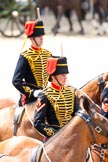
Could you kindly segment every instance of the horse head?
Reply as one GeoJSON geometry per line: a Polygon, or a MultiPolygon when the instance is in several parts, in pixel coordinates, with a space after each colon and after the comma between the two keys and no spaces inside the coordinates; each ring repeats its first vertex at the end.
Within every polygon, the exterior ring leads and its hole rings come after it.
{"type": "MultiPolygon", "coordinates": [[[[90,99],[88,95],[80,91],[81,94],[80,95],[79,103],[81,110],[80,110],[75,114],[81,117],[87,124],[91,134],[93,143],[98,143],[98,138],[95,138],[99,135],[102,135],[102,139],[101,142],[104,143],[104,138],[106,141],[106,137],[108,140],[108,119],[101,115],[97,110],[101,108],[95,103],[94,102],[94,101],[90,99]]],[[[100,140],[99,141],[100,143],[100,140]]]]}

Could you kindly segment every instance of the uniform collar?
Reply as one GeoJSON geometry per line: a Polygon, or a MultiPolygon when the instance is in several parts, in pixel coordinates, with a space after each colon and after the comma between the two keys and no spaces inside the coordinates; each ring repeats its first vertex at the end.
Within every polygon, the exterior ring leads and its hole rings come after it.
{"type": "Polygon", "coordinates": [[[59,86],[55,84],[52,82],[51,81],[51,86],[55,89],[60,91],[61,90],[64,88],[61,86],[59,86]]]}
{"type": "Polygon", "coordinates": [[[41,47],[35,47],[31,45],[31,48],[34,50],[41,50],[41,47]]]}

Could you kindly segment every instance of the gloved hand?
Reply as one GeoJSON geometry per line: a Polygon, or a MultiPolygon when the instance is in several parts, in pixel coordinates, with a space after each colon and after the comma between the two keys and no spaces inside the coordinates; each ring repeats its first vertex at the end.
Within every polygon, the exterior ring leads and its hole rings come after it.
{"type": "Polygon", "coordinates": [[[40,88],[39,90],[36,90],[33,92],[33,96],[36,97],[37,97],[40,92],[42,92],[42,90],[40,88]]]}

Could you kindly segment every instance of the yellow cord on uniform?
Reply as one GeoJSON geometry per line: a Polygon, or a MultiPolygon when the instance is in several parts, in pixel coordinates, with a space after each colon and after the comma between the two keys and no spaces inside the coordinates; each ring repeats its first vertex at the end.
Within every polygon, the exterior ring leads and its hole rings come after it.
{"type": "Polygon", "coordinates": [[[25,37],[23,45],[20,53],[22,53],[27,40],[27,37],[25,37]]]}

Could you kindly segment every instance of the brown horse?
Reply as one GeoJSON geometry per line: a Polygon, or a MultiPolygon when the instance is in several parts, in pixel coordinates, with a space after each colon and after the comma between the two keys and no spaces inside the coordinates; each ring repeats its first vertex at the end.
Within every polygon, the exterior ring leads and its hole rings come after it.
{"type": "Polygon", "coordinates": [[[78,20],[79,24],[81,29],[79,33],[84,34],[84,29],[83,28],[82,21],[81,8],[82,0],[67,0],[69,1],[65,0],[57,0],[57,1],[59,5],[58,10],[58,14],[56,23],[54,27],[54,30],[53,31],[55,35],[57,32],[57,28],[60,21],[62,17],[64,12],[67,10],[75,10],[78,20]]]}
{"type": "Polygon", "coordinates": [[[79,89],[81,90],[87,94],[96,104],[101,105],[101,96],[102,92],[105,87],[106,85],[107,87],[108,81],[108,72],[104,73],[103,73],[93,79],[88,82],[83,86],[79,89]]]}
{"type": "MultiPolygon", "coordinates": [[[[43,0],[45,1],[41,0],[37,0],[36,7],[39,7],[40,9],[41,10],[45,8],[46,7],[48,7],[53,13],[55,18],[57,19],[58,17],[58,10],[59,4],[57,0],[43,0]]],[[[71,15],[71,10],[70,9],[66,9],[63,14],[65,14],[63,15],[67,18],[69,25],[69,30],[72,31],[73,30],[72,26],[71,15]]],[[[60,23],[59,21],[57,28],[58,30],[60,27],[60,23]]],[[[54,26],[52,29],[53,32],[54,28],[54,26]]]]}
{"type": "Polygon", "coordinates": [[[3,98],[1,99],[0,100],[0,109],[2,109],[6,107],[10,107],[11,106],[16,105],[16,103],[13,99],[9,98],[3,98]]]}
{"type": "Polygon", "coordinates": [[[52,162],[50,161],[57,162],[84,162],[86,156],[87,150],[88,147],[93,143],[100,143],[100,142],[104,144],[108,143],[108,120],[104,117],[95,111],[96,105],[92,102],[86,98],[87,99],[83,98],[80,101],[80,105],[82,109],[82,110],[79,110],[69,123],[68,123],[63,127],[52,137],[45,143],[39,143],[37,140],[37,143],[34,141],[29,137],[14,137],[5,141],[0,143],[0,149],[1,157],[0,161],[3,162],[11,162],[16,161],[25,162],[23,161],[32,162],[52,162]],[[84,109],[85,107],[88,112],[88,114],[84,109]],[[34,148],[31,148],[35,145],[35,146],[38,146],[34,148]],[[82,134],[83,131],[83,136],[82,134]]]}
{"type": "MultiPolygon", "coordinates": [[[[108,13],[108,0],[67,0],[69,1],[63,0],[53,0],[55,1],[51,0],[44,1],[42,0],[38,0],[37,5],[39,1],[40,4],[38,5],[41,9],[42,4],[47,3],[48,3],[48,6],[51,6],[52,9],[55,10],[56,16],[56,22],[54,27],[53,28],[53,33],[56,34],[57,34],[58,30],[58,27],[62,17],[65,12],[68,11],[74,10],[76,13],[78,21],[79,24],[81,29],[80,29],[79,33],[82,34],[86,33],[84,32],[84,28],[82,22],[82,20],[84,20],[83,16],[84,18],[86,14],[86,13],[91,11],[94,16],[97,12],[99,16],[99,20],[100,28],[104,30],[104,32],[106,32],[103,26],[103,22],[105,22],[106,16],[108,13]],[[89,5],[88,6],[87,9],[82,7],[85,2],[89,5]],[[56,6],[55,4],[56,2],[56,6]]],[[[69,19],[70,28],[72,31],[72,24],[70,16],[71,16],[70,13],[68,17],[69,19]]]]}

